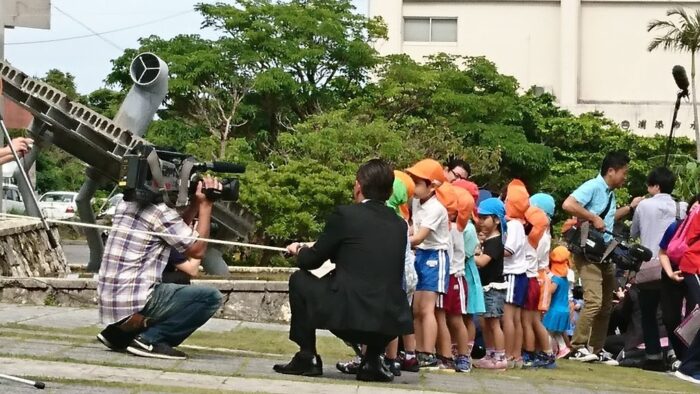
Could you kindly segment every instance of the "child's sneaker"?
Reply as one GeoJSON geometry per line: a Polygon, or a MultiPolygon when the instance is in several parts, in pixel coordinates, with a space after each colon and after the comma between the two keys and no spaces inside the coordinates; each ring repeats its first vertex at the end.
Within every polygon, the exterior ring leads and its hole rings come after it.
{"type": "Polygon", "coordinates": [[[417,357],[413,356],[415,357],[409,358],[404,358],[401,362],[401,370],[411,372],[419,372],[419,363],[417,357]]]}
{"type": "Polygon", "coordinates": [[[336,368],[341,372],[345,374],[357,374],[360,364],[360,360],[357,358],[347,362],[339,362],[336,364],[336,368]]]}
{"type": "Polygon", "coordinates": [[[480,359],[478,359],[473,361],[473,366],[478,369],[488,369],[488,365],[493,364],[494,360],[492,356],[491,355],[487,355],[480,359]]]}
{"type": "Polygon", "coordinates": [[[444,356],[438,356],[437,370],[444,372],[455,372],[455,364],[452,358],[442,357],[444,356]]]}
{"type": "Polygon", "coordinates": [[[522,366],[523,369],[533,368],[536,360],[535,354],[530,352],[523,352],[522,361],[523,365],[522,366]]]}
{"type": "Polygon", "coordinates": [[[458,372],[470,372],[471,368],[471,361],[469,357],[465,355],[459,355],[457,356],[456,356],[454,364],[455,364],[455,371],[458,372]]]}
{"type": "Polygon", "coordinates": [[[501,371],[505,371],[508,367],[508,361],[504,359],[500,360],[493,360],[490,369],[501,371]]]}
{"type": "Polygon", "coordinates": [[[401,376],[401,365],[397,360],[391,359],[385,357],[383,361],[387,369],[396,377],[401,376]]]}
{"type": "Polygon", "coordinates": [[[419,368],[429,368],[436,367],[438,363],[438,360],[435,355],[427,353],[418,353],[417,356],[419,368]]]}
{"type": "Polygon", "coordinates": [[[567,356],[571,353],[571,349],[565,346],[563,348],[559,348],[559,349],[556,355],[556,358],[559,359],[565,358],[567,356]]]}
{"type": "Polygon", "coordinates": [[[589,362],[598,361],[599,359],[597,355],[591,353],[586,347],[581,347],[583,348],[578,349],[572,354],[569,355],[569,359],[574,361],[585,362],[589,362]]]}
{"type": "Polygon", "coordinates": [[[537,368],[541,368],[550,369],[556,368],[556,358],[554,354],[546,354],[540,351],[537,355],[533,364],[533,367],[537,368]]]}

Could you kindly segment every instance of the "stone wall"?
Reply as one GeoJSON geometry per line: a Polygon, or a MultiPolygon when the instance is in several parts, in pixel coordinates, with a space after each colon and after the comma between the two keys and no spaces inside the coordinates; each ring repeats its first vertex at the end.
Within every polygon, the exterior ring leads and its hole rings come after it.
{"type": "MultiPolygon", "coordinates": [[[[64,254],[61,246],[55,249],[51,249],[46,231],[42,225],[33,220],[17,219],[10,220],[0,220],[0,276],[23,277],[30,277],[49,276],[57,274],[64,274],[69,272],[64,254]]],[[[52,231],[57,240],[60,238],[55,226],[52,231]]]]}
{"type": "MultiPolygon", "coordinates": [[[[291,315],[288,298],[288,283],[275,281],[212,280],[192,280],[193,285],[216,287],[224,295],[222,306],[215,317],[256,322],[279,323],[289,323],[291,315]]],[[[32,278],[0,278],[0,301],[8,303],[79,307],[96,307],[97,303],[96,283],[94,279],[32,278]]]]}

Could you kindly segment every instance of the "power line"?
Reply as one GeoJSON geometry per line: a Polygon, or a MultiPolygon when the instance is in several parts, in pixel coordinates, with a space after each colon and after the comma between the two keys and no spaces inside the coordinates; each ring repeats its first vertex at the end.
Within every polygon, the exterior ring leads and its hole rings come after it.
{"type": "Polygon", "coordinates": [[[99,33],[94,30],[87,25],[71,15],[61,9],[57,6],[53,5],[53,8],[63,14],[67,17],[83,27],[107,43],[119,50],[122,51],[125,49],[103,36],[99,33]]]}
{"type": "Polygon", "coordinates": [[[15,42],[5,43],[6,46],[13,45],[27,45],[49,43],[73,40],[87,38],[109,34],[133,29],[157,23],[194,12],[196,10],[187,10],[161,18],[138,24],[115,29],[97,33],[73,36],[65,37],[56,39],[40,40],[35,41],[15,42]]]}

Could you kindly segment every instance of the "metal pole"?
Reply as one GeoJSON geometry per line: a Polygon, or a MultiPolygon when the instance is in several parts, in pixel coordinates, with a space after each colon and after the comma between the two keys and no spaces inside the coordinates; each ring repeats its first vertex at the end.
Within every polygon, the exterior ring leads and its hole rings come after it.
{"type": "MultiPolygon", "coordinates": [[[[23,180],[26,184],[31,185],[31,182],[28,177],[27,174],[22,165],[22,163],[12,143],[8,143],[8,147],[9,146],[15,161],[17,164],[23,178],[23,180]]],[[[44,216],[40,213],[39,217],[43,225],[46,230],[49,241],[52,249],[58,248],[58,243],[51,230],[44,216]]],[[[5,125],[2,115],[0,115],[0,128],[1,128],[5,138],[10,142],[10,136],[8,131],[5,125]]],[[[34,203],[38,206],[38,201],[36,201],[36,196],[32,194],[32,198],[34,203]]]]}
{"type": "Polygon", "coordinates": [[[0,378],[25,384],[33,386],[39,389],[44,389],[46,385],[42,382],[38,381],[33,381],[16,377],[14,376],[4,374],[0,374],[0,378]]]}

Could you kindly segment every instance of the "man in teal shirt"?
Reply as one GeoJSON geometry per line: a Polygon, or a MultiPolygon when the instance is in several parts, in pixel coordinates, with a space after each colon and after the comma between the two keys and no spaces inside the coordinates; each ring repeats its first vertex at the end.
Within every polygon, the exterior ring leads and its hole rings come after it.
{"type": "MultiPolygon", "coordinates": [[[[617,364],[603,348],[612,307],[613,295],[616,288],[614,264],[588,261],[584,256],[574,254],[574,262],[584,290],[584,308],[580,315],[572,341],[573,351],[569,359],[586,362],[599,361],[608,364],[617,364]]],[[[630,159],[625,152],[610,152],[604,158],[599,175],[583,184],[568,197],[563,204],[563,210],[582,220],[591,222],[592,226],[600,231],[612,232],[615,221],[631,214],[642,198],[635,198],[630,206],[617,207],[614,189],[624,186],[630,159]],[[610,205],[604,218],[600,217],[610,205]]],[[[612,236],[606,232],[604,241],[608,242],[612,240],[612,236]]]]}

